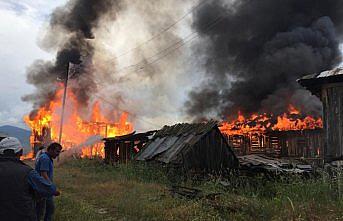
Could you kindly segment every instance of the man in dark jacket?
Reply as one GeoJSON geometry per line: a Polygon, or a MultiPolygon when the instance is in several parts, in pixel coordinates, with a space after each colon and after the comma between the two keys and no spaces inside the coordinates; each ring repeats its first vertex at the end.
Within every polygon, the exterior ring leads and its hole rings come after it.
{"type": "Polygon", "coordinates": [[[56,189],[55,185],[41,177],[37,172],[27,165],[20,161],[20,157],[23,153],[23,149],[18,139],[13,137],[6,137],[0,141],[0,221],[36,221],[35,204],[35,193],[43,197],[49,197],[55,195],[59,195],[59,193],[56,189]]]}

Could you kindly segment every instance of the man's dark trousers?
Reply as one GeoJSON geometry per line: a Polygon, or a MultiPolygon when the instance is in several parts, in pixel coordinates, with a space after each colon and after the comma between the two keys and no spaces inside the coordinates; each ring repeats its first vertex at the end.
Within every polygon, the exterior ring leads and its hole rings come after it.
{"type": "Polygon", "coordinates": [[[48,197],[50,198],[43,199],[38,202],[37,201],[36,208],[37,213],[38,221],[40,221],[44,214],[44,221],[51,221],[54,211],[55,207],[54,204],[53,197],[48,197]],[[44,213],[45,210],[45,215],[44,213]]]}

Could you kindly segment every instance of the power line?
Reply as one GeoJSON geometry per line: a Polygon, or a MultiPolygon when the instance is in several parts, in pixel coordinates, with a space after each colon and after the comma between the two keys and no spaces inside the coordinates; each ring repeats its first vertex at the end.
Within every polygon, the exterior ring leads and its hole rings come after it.
{"type": "MultiPolygon", "coordinates": [[[[190,42],[196,38],[200,36],[198,35],[192,36],[192,35],[197,32],[193,32],[185,38],[179,41],[172,45],[171,45],[152,56],[145,60],[148,60],[152,58],[153,58],[162,53],[165,52],[162,56],[156,58],[156,59],[149,62],[144,65],[146,66],[140,67],[141,68],[134,70],[136,71],[140,69],[144,69],[147,65],[153,64],[157,62],[170,54],[176,50],[190,42]]],[[[136,115],[129,112],[125,110],[123,110],[117,107],[118,106],[112,103],[113,102],[108,101],[102,97],[99,96],[95,94],[93,96],[98,98],[99,99],[112,106],[120,111],[125,112],[131,115],[136,118],[136,119],[149,124],[156,127],[160,127],[160,125],[157,125],[148,121],[138,118],[136,115]]],[[[217,24],[223,19],[223,15],[220,15],[210,23],[209,23],[205,29],[207,31],[212,28],[217,24]]],[[[95,82],[96,83],[105,87],[105,85],[97,81],[96,80],[85,75],[82,76],[84,77],[95,82]]],[[[139,62],[134,65],[130,65],[130,67],[132,66],[136,66],[143,62],[139,62]]],[[[115,73],[119,73],[121,72],[117,72],[115,73]]]]}
{"type": "Polygon", "coordinates": [[[128,113],[128,114],[132,116],[136,119],[140,121],[151,125],[152,126],[159,128],[162,126],[160,125],[158,125],[148,121],[141,118],[137,117],[137,115],[125,110],[118,108],[118,106],[111,102],[105,99],[104,98],[97,95],[93,95],[96,97],[106,103],[110,105],[116,109],[122,112],[128,113]]]}
{"type": "Polygon", "coordinates": [[[191,34],[185,37],[185,38],[173,43],[166,48],[147,58],[143,59],[138,62],[134,64],[129,65],[122,68],[115,72],[116,73],[120,73],[127,69],[133,68],[140,65],[140,64],[144,64],[146,60],[148,60],[159,55],[168,50],[179,44],[180,44],[184,41],[191,36],[195,34],[195,32],[192,32],[191,34]]]}
{"type": "Polygon", "coordinates": [[[130,53],[147,44],[153,40],[160,36],[175,26],[183,20],[190,14],[196,10],[198,8],[203,5],[206,1],[207,0],[203,0],[193,7],[182,16],[173,23],[166,27],[167,28],[162,29],[162,31],[158,33],[142,43],[141,43],[135,47],[132,48],[122,53],[117,56],[110,60],[113,60],[118,59],[118,58],[130,53]]]}
{"type": "MultiPolygon", "coordinates": [[[[113,73],[121,73],[125,70],[128,69],[133,68],[140,65],[140,64],[144,65],[145,64],[145,66],[154,63],[156,63],[156,61],[154,61],[151,63],[146,63],[146,61],[155,57],[161,54],[163,55],[160,57],[164,58],[167,55],[174,51],[179,48],[183,46],[187,43],[193,40],[197,37],[199,37],[197,33],[197,31],[195,31],[191,33],[184,38],[172,44],[153,55],[147,58],[145,58],[134,64],[129,65],[122,68],[115,72],[113,73]],[[168,52],[166,54],[162,54],[165,52],[169,50],[171,48],[170,53],[168,52]],[[191,36],[196,35],[193,37],[191,36]],[[177,46],[176,47],[176,48],[173,47],[177,46]]],[[[216,17],[216,19],[208,24],[206,28],[205,26],[206,31],[213,27],[223,19],[223,17],[221,14],[220,16],[216,17]]],[[[133,71],[137,71],[144,68],[144,66],[143,67],[139,67],[133,71]]],[[[160,60],[160,58],[158,58],[154,60],[160,60]]]]}
{"type": "MultiPolygon", "coordinates": [[[[196,38],[200,36],[198,35],[195,36],[185,41],[180,45],[168,52],[162,56],[158,58],[147,64],[148,65],[153,64],[159,61],[160,60],[173,52],[186,44],[192,41],[196,38]]],[[[223,18],[224,17],[220,16],[216,18],[215,21],[210,24],[206,29],[206,31],[213,27],[214,26],[222,20],[223,18]]]]}
{"type": "MultiPolygon", "coordinates": [[[[120,73],[124,71],[122,70],[128,69],[128,68],[137,66],[141,63],[145,65],[134,70],[135,71],[146,68],[144,67],[146,66],[157,62],[171,53],[190,42],[196,38],[200,36],[198,35],[192,36],[198,32],[192,32],[192,33],[188,35],[183,39],[180,40],[175,43],[172,44],[153,55],[149,57],[134,64],[124,67],[113,73],[120,73]],[[147,63],[145,61],[149,60],[161,54],[163,55],[147,63]]],[[[217,24],[223,19],[223,15],[220,15],[217,17],[205,27],[205,31],[207,31],[214,27],[217,24]]],[[[96,83],[100,85],[105,86],[105,85],[97,81],[96,80],[85,75],[81,76],[84,77],[95,82],[96,83]]]]}
{"type": "MultiPolygon", "coordinates": [[[[198,35],[193,36],[194,34],[198,34],[197,33],[196,31],[188,35],[183,39],[180,40],[164,49],[153,55],[134,64],[122,68],[115,72],[116,74],[123,72],[123,70],[140,65],[140,64],[144,64],[143,67],[139,67],[132,71],[137,71],[145,68],[145,66],[155,63],[173,52],[183,46],[190,42],[196,38],[200,36],[198,35]],[[154,60],[146,63],[146,61],[151,59],[155,57],[161,54],[163,55],[160,57],[158,57],[154,60]]],[[[212,28],[221,21],[224,17],[220,15],[210,23],[209,23],[205,29],[207,31],[212,28]]]]}

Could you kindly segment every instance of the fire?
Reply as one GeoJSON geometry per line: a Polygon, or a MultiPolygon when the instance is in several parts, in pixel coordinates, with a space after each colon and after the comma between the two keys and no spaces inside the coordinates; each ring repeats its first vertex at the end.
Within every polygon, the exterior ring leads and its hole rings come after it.
{"type": "Polygon", "coordinates": [[[277,124],[276,124],[271,128],[274,130],[284,131],[289,130],[298,130],[313,129],[322,128],[323,126],[322,119],[320,118],[316,119],[310,116],[308,116],[303,119],[293,119],[289,118],[287,114],[282,115],[284,116],[278,116],[277,120],[277,124]]]}
{"type": "Polygon", "coordinates": [[[30,160],[34,159],[33,152],[31,152],[27,154],[20,157],[20,160],[30,160]]]}
{"type": "Polygon", "coordinates": [[[260,133],[264,133],[268,131],[279,131],[298,130],[315,129],[323,127],[323,123],[321,118],[317,118],[310,116],[303,117],[300,111],[293,106],[294,105],[289,105],[288,111],[280,116],[275,117],[271,114],[253,114],[247,117],[242,115],[239,111],[237,119],[230,122],[226,121],[222,123],[220,129],[224,134],[231,135],[239,135],[260,133]]]}
{"type": "Polygon", "coordinates": [[[288,108],[288,110],[289,114],[293,114],[298,115],[300,114],[300,111],[296,109],[293,105],[290,104],[288,108]]]}
{"type": "MultiPolygon", "coordinates": [[[[63,124],[62,141],[62,145],[65,150],[81,148],[79,151],[82,157],[88,157],[97,156],[104,157],[104,147],[102,143],[93,144],[87,144],[86,140],[93,136],[110,137],[118,136],[127,134],[133,132],[133,125],[128,120],[128,113],[123,113],[119,114],[116,112],[104,115],[105,110],[102,110],[99,101],[94,102],[88,114],[83,113],[79,113],[78,109],[79,105],[75,95],[70,91],[68,91],[63,124]],[[82,146],[84,142],[86,146],[82,146]],[[113,119],[119,119],[120,119],[116,121],[113,119]]],[[[32,132],[30,140],[33,146],[37,146],[46,145],[53,141],[58,141],[59,137],[60,124],[61,120],[62,102],[63,91],[62,88],[56,93],[55,99],[46,106],[39,109],[33,119],[27,116],[24,119],[27,125],[31,128],[32,132]]]]}

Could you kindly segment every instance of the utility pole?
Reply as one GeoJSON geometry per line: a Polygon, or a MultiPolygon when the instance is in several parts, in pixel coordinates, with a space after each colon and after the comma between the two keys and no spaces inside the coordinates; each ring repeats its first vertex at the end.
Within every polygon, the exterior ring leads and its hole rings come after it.
{"type": "Polygon", "coordinates": [[[62,106],[61,118],[60,123],[59,140],[58,142],[61,144],[62,138],[63,125],[64,117],[65,105],[67,93],[68,80],[69,76],[69,61],[66,68],[66,75],[64,81],[64,90],[62,106]]]}

